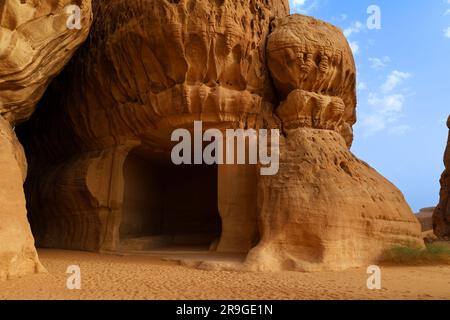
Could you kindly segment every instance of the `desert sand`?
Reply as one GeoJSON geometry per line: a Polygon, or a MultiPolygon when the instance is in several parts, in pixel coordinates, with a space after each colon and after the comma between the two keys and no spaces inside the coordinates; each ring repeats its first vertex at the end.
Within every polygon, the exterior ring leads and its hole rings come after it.
{"type": "Polygon", "coordinates": [[[0,283],[0,299],[189,299],[358,299],[450,299],[450,266],[400,267],[382,266],[382,290],[372,291],[366,288],[367,273],[363,267],[340,272],[321,272],[315,273],[285,272],[263,273],[212,271],[205,271],[181,265],[177,262],[164,260],[155,256],[130,256],[110,255],[72,251],[46,250],[39,250],[41,262],[48,270],[47,274],[29,275],[0,283]],[[65,288],[68,276],[66,272],[67,266],[76,264],[81,267],[82,289],[73,291],[65,288]]]}

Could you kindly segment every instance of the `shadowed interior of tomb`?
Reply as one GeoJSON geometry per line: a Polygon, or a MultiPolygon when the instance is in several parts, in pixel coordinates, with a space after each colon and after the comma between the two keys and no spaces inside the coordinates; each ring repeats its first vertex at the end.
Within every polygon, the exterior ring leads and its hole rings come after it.
{"type": "Polygon", "coordinates": [[[206,249],[220,237],[221,227],[221,220],[218,209],[218,195],[217,166],[199,165],[184,165],[178,166],[173,164],[167,154],[146,153],[141,150],[135,150],[129,154],[124,165],[124,197],[120,227],[120,239],[119,250],[148,250],[167,247],[202,247],[206,249]]]}

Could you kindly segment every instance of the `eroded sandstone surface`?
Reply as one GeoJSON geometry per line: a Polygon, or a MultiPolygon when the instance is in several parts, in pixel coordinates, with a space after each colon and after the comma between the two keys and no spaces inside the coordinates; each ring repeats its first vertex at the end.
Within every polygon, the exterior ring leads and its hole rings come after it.
{"type": "Polygon", "coordinates": [[[32,163],[27,189],[32,213],[31,220],[37,241],[41,246],[102,251],[115,251],[135,244],[141,248],[162,245],[210,245],[210,251],[249,253],[243,268],[254,270],[299,270],[342,269],[374,261],[386,249],[394,245],[423,245],[420,235],[420,226],[399,190],[349,151],[353,138],[352,127],[356,120],[356,69],[348,43],[340,30],[326,23],[300,15],[287,16],[286,2],[183,1],[172,3],[161,1],[126,2],[120,0],[94,4],[95,21],[88,41],[46,95],[39,110],[22,134],[32,163]],[[202,120],[205,128],[277,128],[282,131],[280,169],[279,175],[260,177],[256,166],[219,165],[214,170],[198,167],[195,174],[189,169],[177,171],[170,163],[170,132],[179,127],[191,128],[194,120],[202,120]],[[141,188],[143,192],[129,192],[141,188]]]}
{"type": "MultiPolygon", "coordinates": [[[[266,42],[273,17],[288,15],[287,1],[251,1],[247,2],[225,1],[115,1],[93,3],[94,21],[89,39],[45,97],[41,108],[29,126],[27,150],[32,160],[28,190],[36,239],[43,246],[93,250],[116,250],[120,245],[121,238],[147,236],[144,234],[120,234],[126,183],[121,171],[131,152],[166,176],[154,180],[180,185],[183,174],[172,180],[170,157],[170,133],[178,127],[192,128],[194,120],[202,120],[205,128],[252,128],[277,126],[278,120],[273,117],[272,112],[276,100],[266,65],[266,42]]],[[[217,210],[230,219],[222,219],[222,235],[217,247],[223,250],[247,251],[257,241],[256,190],[255,167],[244,170],[225,167],[216,170],[217,182],[214,189],[221,189],[240,178],[241,193],[221,193],[216,203],[217,210]],[[241,236],[242,241],[235,241],[237,214],[249,233],[241,236]]],[[[186,220],[182,212],[155,199],[149,206],[173,210],[174,219],[164,222],[160,232],[167,230],[165,224],[181,223],[186,220]]],[[[197,238],[197,228],[177,233],[187,233],[186,237],[197,238]]],[[[170,187],[160,187],[169,193],[170,187]]],[[[200,188],[197,192],[200,198],[203,192],[200,188]]],[[[185,211],[193,211],[196,205],[185,211]]],[[[154,194],[159,199],[166,197],[154,194]]]]}
{"type": "Polygon", "coordinates": [[[298,128],[287,131],[281,145],[280,174],[273,176],[261,177],[258,186],[258,198],[259,218],[262,237],[260,242],[249,254],[247,263],[250,268],[256,270],[287,270],[316,271],[324,269],[339,270],[362,265],[375,261],[385,250],[397,245],[408,246],[423,246],[420,237],[421,229],[400,191],[366,163],[356,158],[349,150],[343,137],[334,131],[322,130],[311,128],[298,128]]]}
{"type": "Polygon", "coordinates": [[[34,110],[38,101],[42,96],[52,78],[57,75],[86,37],[89,30],[91,14],[90,1],[84,0],[71,1],[67,0],[30,1],[6,0],[0,2],[0,279],[36,272],[42,270],[34,247],[34,243],[27,217],[23,187],[27,172],[27,164],[22,147],[17,140],[14,130],[14,126],[28,119],[34,110]],[[65,9],[68,4],[77,4],[80,8],[82,21],[84,28],[72,30],[67,28],[67,21],[70,15],[65,9]]]}
{"type": "Polygon", "coordinates": [[[273,21],[273,29],[268,41],[268,63],[278,95],[283,100],[275,110],[282,122],[284,133],[280,146],[281,152],[279,175],[261,177],[258,184],[258,204],[261,233],[261,242],[249,253],[247,264],[253,270],[300,270],[343,269],[369,263],[393,245],[422,246],[420,227],[400,191],[368,165],[354,156],[349,149],[353,140],[352,125],[356,122],[355,66],[349,46],[341,31],[328,24],[309,17],[295,15],[273,21]]]}
{"type": "Polygon", "coordinates": [[[22,147],[18,141],[9,123],[0,116],[0,217],[0,280],[2,280],[19,275],[37,272],[43,270],[38,260],[30,227],[27,219],[23,186],[27,171],[25,155],[22,147]]]}
{"type": "Polygon", "coordinates": [[[35,1],[4,0],[0,5],[0,114],[13,125],[28,119],[52,78],[58,74],[87,35],[90,21],[90,0],[57,0],[35,1]],[[65,9],[69,5],[78,5],[81,10],[82,25],[85,26],[79,30],[67,28],[67,23],[70,13],[65,9]]]}
{"type": "MultiPolygon", "coordinates": [[[[440,203],[436,208],[433,215],[433,225],[434,231],[437,236],[441,238],[450,238],[450,133],[449,135],[449,142],[446,149],[444,157],[444,161],[445,169],[443,173],[441,178],[441,182],[440,203]]],[[[447,121],[447,125],[450,130],[450,116],[447,121]]]]}
{"type": "MultiPolygon", "coordinates": [[[[394,245],[422,246],[420,226],[400,191],[350,151],[353,139],[352,127],[356,121],[356,69],[351,50],[341,30],[327,23],[301,15],[289,15],[288,0],[217,1],[209,0],[172,1],[158,0],[130,1],[93,1],[92,10],[94,19],[88,39],[46,92],[31,120],[17,130],[24,145],[29,163],[26,191],[31,226],[38,246],[96,251],[152,249],[156,247],[200,247],[221,253],[247,253],[246,261],[231,268],[249,270],[300,270],[343,269],[376,261],[382,252],[394,245]],[[193,121],[202,121],[204,129],[212,128],[277,129],[281,130],[279,174],[272,176],[260,176],[257,165],[174,166],[170,159],[170,134],[177,128],[192,129],[193,121]]],[[[8,107],[3,113],[12,123],[26,119],[34,108],[25,104],[19,108],[8,107]]],[[[218,263],[214,268],[229,268],[229,264],[218,263]]]]}

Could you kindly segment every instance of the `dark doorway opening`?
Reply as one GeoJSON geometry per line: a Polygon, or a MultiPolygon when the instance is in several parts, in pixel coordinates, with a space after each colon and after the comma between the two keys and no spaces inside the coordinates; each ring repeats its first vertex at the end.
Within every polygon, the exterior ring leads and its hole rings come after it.
{"type": "Polygon", "coordinates": [[[221,228],[221,220],[218,209],[218,185],[217,180],[218,170],[217,166],[199,165],[187,165],[175,166],[167,155],[146,154],[137,150],[130,153],[124,165],[124,198],[120,231],[120,238],[119,251],[139,251],[166,248],[198,248],[207,249],[220,238],[221,228]]]}

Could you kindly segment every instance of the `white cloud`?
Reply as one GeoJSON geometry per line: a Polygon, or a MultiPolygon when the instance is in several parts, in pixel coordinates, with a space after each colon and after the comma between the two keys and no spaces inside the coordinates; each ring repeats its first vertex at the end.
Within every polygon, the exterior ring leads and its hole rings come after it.
{"type": "Polygon", "coordinates": [[[344,34],[347,38],[351,36],[353,34],[359,33],[364,27],[364,26],[361,22],[357,21],[353,23],[348,28],[344,29],[344,34]]]}
{"type": "Polygon", "coordinates": [[[306,0],[291,0],[291,5],[295,7],[302,6],[305,4],[306,0]]]}
{"type": "Polygon", "coordinates": [[[450,38],[450,27],[446,28],[444,31],[444,35],[446,38],[450,38]]]}
{"type": "Polygon", "coordinates": [[[377,107],[377,112],[390,118],[394,118],[396,114],[402,111],[405,98],[403,94],[399,94],[385,95],[380,97],[377,93],[370,93],[368,100],[369,105],[377,107]]]}
{"type": "Polygon", "coordinates": [[[359,124],[363,129],[363,135],[366,137],[372,136],[382,131],[386,131],[390,134],[400,135],[407,132],[407,126],[402,124],[397,124],[402,115],[405,100],[405,96],[403,94],[381,95],[377,93],[369,93],[368,104],[372,107],[369,113],[365,114],[360,117],[359,124]]]}
{"type": "Polygon", "coordinates": [[[368,59],[371,65],[371,68],[378,70],[385,68],[390,61],[390,58],[386,56],[382,58],[370,58],[368,59]]]}
{"type": "Polygon", "coordinates": [[[360,118],[358,122],[358,126],[361,126],[363,129],[363,136],[367,137],[372,136],[378,132],[379,132],[385,129],[386,125],[383,116],[376,113],[372,113],[360,118]]]}
{"type": "Polygon", "coordinates": [[[450,13],[450,9],[449,9],[443,14],[445,15],[449,15],[450,13]]]}
{"type": "Polygon", "coordinates": [[[291,11],[291,13],[298,13],[307,14],[316,9],[319,5],[319,0],[289,0],[291,11]]]}
{"type": "Polygon", "coordinates": [[[400,84],[405,80],[411,77],[411,74],[404,72],[393,70],[389,75],[384,83],[382,84],[381,89],[383,93],[387,93],[391,92],[400,84]]]}
{"type": "Polygon", "coordinates": [[[360,47],[358,41],[349,38],[351,37],[351,36],[360,32],[364,27],[364,26],[361,22],[357,21],[352,23],[351,24],[348,28],[347,28],[343,30],[344,35],[347,39],[349,43],[349,45],[354,55],[358,55],[360,51],[360,47]]]}
{"type": "Polygon", "coordinates": [[[367,84],[364,82],[358,82],[357,85],[357,89],[358,91],[362,91],[367,89],[367,84]]]}
{"type": "Polygon", "coordinates": [[[374,92],[369,92],[367,103],[370,108],[368,111],[360,116],[359,126],[363,129],[363,135],[367,137],[382,131],[386,131],[388,134],[403,135],[410,129],[408,125],[403,124],[398,120],[402,119],[406,97],[401,90],[394,92],[405,80],[411,77],[410,73],[394,70],[387,76],[385,81],[380,87],[380,89],[374,92]]]}
{"type": "Polygon", "coordinates": [[[349,41],[349,45],[354,55],[357,55],[359,52],[359,46],[358,42],[354,41],[349,41]]]}

